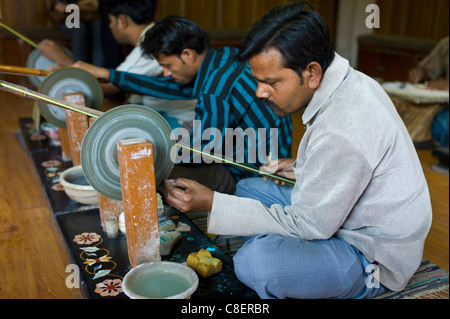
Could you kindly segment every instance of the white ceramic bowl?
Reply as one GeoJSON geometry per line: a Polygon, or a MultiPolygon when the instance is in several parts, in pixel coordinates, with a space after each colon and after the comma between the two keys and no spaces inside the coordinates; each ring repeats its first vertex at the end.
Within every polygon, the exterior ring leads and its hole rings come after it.
{"type": "Polygon", "coordinates": [[[172,262],[160,261],[162,262],[149,262],[141,264],[131,269],[125,276],[122,285],[122,287],[126,295],[132,299],[190,299],[191,295],[196,291],[199,283],[198,277],[194,270],[183,264],[172,262]],[[154,275],[160,275],[162,274],[170,274],[181,277],[189,283],[190,287],[178,294],[162,297],[151,297],[142,295],[136,291],[136,286],[140,281],[145,280],[146,277],[154,275]]]}
{"type": "Polygon", "coordinates": [[[65,191],[68,196],[73,200],[80,203],[85,204],[92,204],[90,205],[98,204],[98,199],[96,190],[91,186],[90,186],[85,177],[81,166],[76,166],[66,170],[60,174],[59,180],[65,191]]]}

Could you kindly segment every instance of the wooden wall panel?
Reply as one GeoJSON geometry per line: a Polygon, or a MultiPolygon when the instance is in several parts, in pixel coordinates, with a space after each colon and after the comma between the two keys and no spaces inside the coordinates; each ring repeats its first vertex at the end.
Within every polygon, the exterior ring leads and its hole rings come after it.
{"type": "MultiPolygon", "coordinates": [[[[168,15],[175,14],[184,16],[196,22],[206,29],[248,29],[260,18],[272,8],[288,3],[290,0],[160,0],[156,14],[156,19],[158,20],[168,15]]],[[[51,26],[51,23],[47,16],[47,12],[53,3],[53,0],[0,0],[0,12],[2,20],[12,26],[16,27],[51,26]]],[[[333,36],[335,30],[337,13],[337,4],[339,0],[310,0],[318,12],[322,15],[329,26],[333,36]]]]}
{"type": "MultiPolygon", "coordinates": [[[[290,0],[161,0],[155,18],[159,19],[170,14],[176,14],[184,16],[198,23],[207,29],[247,29],[264,14],[274,7],[287,3],[290,0]]],[[[381,29],[375,29],[375,33],[437,39],[447,36],[449,32],[449,0],[373,0],[380,6],[380,15],[381,29]]],[[[0,0],[0,10],[1,18],[7,23],[16,27],[45,26],[50,25],[46,12],[54,0],[0,0]]],[[[333,39],[335,33],[337,13],[337,7],[339,0],[310,0],[318,12],[322,15],[329,26],[333,39]]]]}
{"type": "Polygon", "coordinates": [[[339,0],[311,0],[310,2],[314,7],[317,12],[321,15],[327,24],[330,30],[331,39],[335,44],[336,36],[337,22],[338,8],[338,4],[339,0]]]}
{"type": "Polygon", "coordinates": [[[166,16],[174,14],[179,15],[183,15],[182,8],[182,2],[184,1],[176,0],[159,0],[159,4],[158,5],[157,10],[155,13],[155,19],[158,20],[166,16]]]}
{"type": "Polygon", "coordinates": [[[397,19],[396,24],[392,18],[397,14],[398,16],[399,11],[404,9],[407,0],[406,1],[400,0],[392,1],[388,1],[378,0],[378,5],[380,8],[380,23],[381,29],[375,29],[375,33],[386,34],[401,34],[403,29],[402,24],[402,19],[397,19]]]}
{"type": "Polygon", "coordinates": [[[47,12],[53,2],[52,0],[0,0],[0,11],[1,15],[0,17],[6,24],[17,27],[27,27],[40,26],[44,27],[49,25],[49,21],[47,18],[47,12]]]}
{"type": "MultiPolygon", "coordinates": [[[[206,29],[248,29],[259,19],[266,13],[273,8],[291,2],[287,0],[191,0],[160,0],[159,6],[156,15],[156,19],[160,19],[168,15],[173,14],[184,16],[194,21],[206,29]]],[[[323,17],[329,26],[333,41],[336,27],[338,0],[311,0],[310,2],[314,7],[323,17]]]]}
{"type": "Polygon", "coordinates": [[[218,3],[221,1],[201,0],[189,0],[185,2],[185,15],[186,17],[202,26],[205,29],[213,29],[218,27],[217,21],[219,21],[218,16],[218,3]]]}
{"type": "Polygon", "coordinates": [[[280,6],[287,3],[289,1],[283,0],[256,0],[255,3],[254,8],[254,12],[255,22],[259,19],[266,13],[272,9],[278,6],[280,6]]]}
{"type": "Polygon", "coordinates": [[[408,0],[408,6],[405,12],[406,16],[404,30],[405,34],[410,34],[419,37],[423,37],[434,36],[434,32],[436,20],[436,15],[438,12],[438,1],[427,1],[425,6],[425,2],[421,0],[408,0]],[[432,20],[423,19],[424,16],[430,16],[435,18],[432,20]]]}
{"type": "Polygon", "coordinates": [[[379,29],[375,29],[375,33],[382,34],[424,38],[437,40],[449,35],[449,0],[379,0],[377,2],[380,9],[380,22],[381,26],[379,29]]]}
{"type": "Polygon", "coordinates": [[[218,27],[225,29],[247,29],[257,20],[253,13],[255,5],[255,0],[221,0],[221,15],[218,27]]]}
{"type": "Polygon", "coordinates": [[[434,37],[436,39],[440,39],[444,37],[449,35],[449,8],[450,10],[449,0],[439,0],[439,4],[438,11],[435,17],[437,21],[436,26],[434,37]]]}

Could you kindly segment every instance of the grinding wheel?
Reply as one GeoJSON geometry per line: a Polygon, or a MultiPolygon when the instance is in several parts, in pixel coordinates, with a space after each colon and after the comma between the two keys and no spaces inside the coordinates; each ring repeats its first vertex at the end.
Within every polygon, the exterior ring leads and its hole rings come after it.
{"type": "Polygon", "coordinates": [[[86,178],[92,187],[100,194],[111,199],[120,201],[122,198],[117,150],[117,143],[122,140],[137,138],[142,138],[152,143],[154,160],[156,186],[160,185],[170,174],[174,165],[170,157],[170,152],[175,143],[170,137],[172,129],[165,119],[157,112],[144,106],[136,105],[123,105],[110,110],[95,120],[88,130],[83,141],[81,151],[81,164],[86,178]]]}
{"type": "MultiPolygon", "coordinates": [[[[86,103],[86,107],[98,110],[102,107],[103,99],[103,91],[97,79],[87,72],[78,68],[63,68],[53,72],[45,78],[45,79],[41,84],[38,91],[41,93],[57,99],[62,99],[62,93],[70,93],[79,92],[83,93],[86,103]]],[[[41,102],[38,103],[41,114],[47,121],[61,128],[66,128],[66,117],[64,108],[41,102]]]]}
{"type": "MultiPolygon", "coordinates": [[[[57,65],[57,63],[47,58],[40,53],[39,49],[35,49],[29,54],[27,61],[27,67],[30,68],[44,70],[50,70],[57,65]]],[[[39,88],[39,87],[46,77],[44,76],[30,76],[29,79],[32,84],[35,88],[39,88]]],[[[74,58],[73,54],[66,48],[62,46],[63,51],[72,58],[74,58]]]]}

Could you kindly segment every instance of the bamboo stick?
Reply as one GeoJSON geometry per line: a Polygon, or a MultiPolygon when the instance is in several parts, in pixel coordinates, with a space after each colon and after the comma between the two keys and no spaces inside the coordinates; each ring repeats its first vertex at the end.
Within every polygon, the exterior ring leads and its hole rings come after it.
{"type": "MultiPolygon", "coordinates": [[[[43,94],[36,92],[24,87],[1,80],[0,81],[0,89],[17,95],[22,97],[29,98],[39,101],[51,104],[84,114],[91,117],[98,118],[104,113],[96,110],[60,100],[52,98],[43,94]]],[[[180,143],[176,143],[177,146],[191,151],[223,162],[224,163],[236,166],[248,171],[272,178],[286,183],[293,186],[295,181],[261,171],[257,169],[222,158],[189,147],[180,143]]]]}
{"type": "Polygon", "coordinates": [[[4,72],[12,74],[34,75],[41,76],[46,76],[53,72],[53,71],[37,69],[18,66],[4,65],[0,65],[0,72],[4,72]]]}
{"type": "Polygon", "coordinates": [[[0,80],[0,89],[5,91],[22,97],[29,98],[42,102],[65,108],[70,110],[79,112],[88,116],[94,117],[96,118],[100,117],[103,113],[94,109],[67,102],[57,99],[51,97],[31,90],[25,87],[10,83],[4,80],[0,80]]]}

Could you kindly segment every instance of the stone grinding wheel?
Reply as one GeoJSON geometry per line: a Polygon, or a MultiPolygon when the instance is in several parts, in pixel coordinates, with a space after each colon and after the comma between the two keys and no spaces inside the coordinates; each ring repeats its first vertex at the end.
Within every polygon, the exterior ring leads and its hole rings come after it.
{"type": "MultiPolygon", "coordinates": [[[[44,70],[51,70],[51,67],[57,66],[57,63],[47,58],[41,54],[39,49],[34,49],[30,54],[27,59],[26,67],[30,68],[44,70]]],[[[44,76],[30,76],[29,79],[32,84],[35,88],[39,88],[39,87],[46,77],[44,76]]],[[[62,46],[63,51],[72,58],[74,58],[73,54],[66,48],[62,46]]]]}
{"type": "MultiPolygon", "coordinates": [[[[47,76],[40,86],[38,92],[50,96],[50,97],[62,100],[62,93],[68,93],[81,92],[84,96],[86,104],[86,107],[98,110],[101,109],[103,101],[103,91],[97,79],[86,71],[78,68],[63,68],[53,72],[47,76]]],[[[66,120],[65,109],[60,107],[45,103],[46,102],[39,102],[38,105],[42,116],[49,122],[61,128],[66,128],[66,120]]]]}
{"type": "Polygon", "coordinates": [[[157,112],[149,108],[138,105],[123,105],[110,110],[95,120],[88,130],[83,141],[81,151],[81,164],[86,178],[90,184],[97,192],[110,199],[121,201],[122,197],[117,149],[117,143],[122,140],[137,138],[143,138],[152,143],[154,160],[156,186],[160,185],[170,174],[174,165],[170,157],[170,153],[175,143],[170,137],[172,129],[165,119],[157,112]]]}

